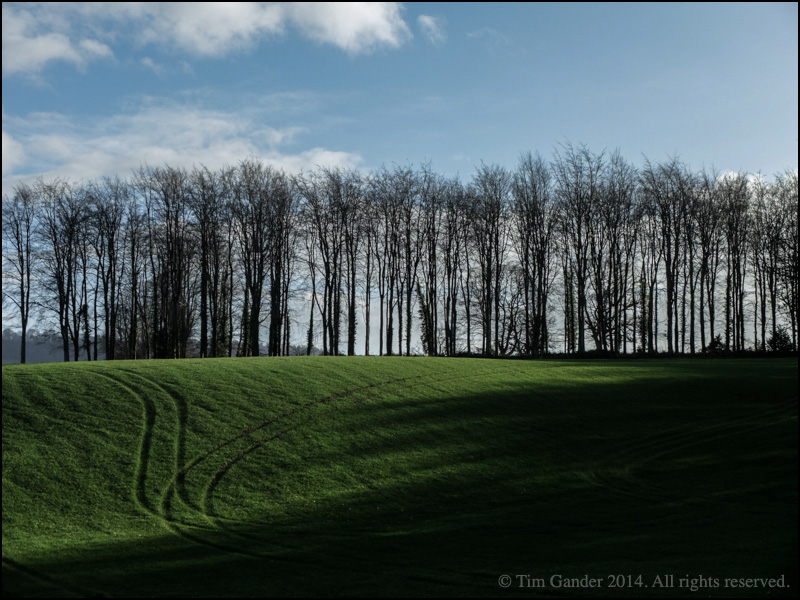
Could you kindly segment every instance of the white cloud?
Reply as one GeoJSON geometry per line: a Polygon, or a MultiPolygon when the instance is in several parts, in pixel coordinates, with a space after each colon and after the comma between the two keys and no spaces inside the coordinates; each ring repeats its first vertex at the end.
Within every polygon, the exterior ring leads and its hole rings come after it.
{"type": "Polygon", "coordinates": [[[293,24],[305,35],[317,41],[335,45],[351,54],[356,54],[371,51],[380,46],[398,47],[413,36],[401,15],[401,4],[393,2],[355,3],[333,2],[300,2],[285,4],[286,14],[293,24]]]}
{"type": "Polygon", "coordinates": [[[355,168],[360,164],[362,159],[359,155],[346,152],[328,150],[320,147],[316,147],[293,155],[282,154],[277,152],[268,153],[261,156],[265,161],[292,173],[298,173],[303,170],[312,170],[318,167],[332,167],[355,168]]]}
{"type": "Polygon", "coordinates": [[[45,178],[64,177],[74,181],[118,174],[123,177],[142,164],[160,165],[166,162],[173,166],[190,168],[201,163],[212,169],[234,164],[250,156],[262,157],[265,161],[293,172],[314,168],[318,165],[356,167],[361,161],[361,156],[353,153],[316,147],[293,153],[284,149],[302,129],[298,127],[275,128],[261,125],[253,115],[209,110],[185,105],[150,105],[133,114],[76,122],[56,113],[32,114],[25,118],[3,116],[13,130],[14,138],[3,130],[3,191],[10,190],[16,183],[33,179],[31,172],[42,173],[45,178]],[[24,171],[26,175],[14,174],[17,167],[24,171]]]}
{"type": "Polygon", "coordinates": [[[251,46],[258,37],[280,34],[283,30],[283,7],[279,4],[239,2],[215,3],[153,3],[151,13],[147,15],[141,33],[140,41],[155,43],[169,42],[195,55],[217,56],[235,50],[251,46]]]}
{"type": "Polygon", "coordinates": [[[16,167],[23,163],[25,159],[25,153],[21,144],[3,130],[2,131],[2,175],[4,176],[16,167]]]}
{"type": "Polygon", "coordinates": [[[446,33],[444,29],[444,19],[439,17],[435,17],[428,15],[420,15],[418,18],[418,24],[423,33],[429,40],[433,44],[437,46],[443,45],[447,39],[446,33]]]}
{"type": "Polygon", "coordinates": [[[75,40],[63,32],[43,30],[43,26],[50,26],[49,19],[37,21],[29,11],[14,8],[4,4],[2,8],[2,74],[12,74],[16,73],[31,74],[36,73],[51,61],[66,61],[83,69],[89,60],[113,56],[111,49],[105,44],[93,39],[86,38],[75,40]]]}
{"type": "Polygon", "coordinates": [[[289,24],[302,35],[320,43],[333,45],[351,54],[368,53],[380,47],[397,48],[413,36],[402,16],[402,5],[394,2],[354,3],[255,3],[243,2],[205,3],[162,2],[156,3],[36,3],[20,6],[2,5],[2,47],[4,75],[37,73],[51,61],[65,61],[83,69],[90,60],[114,56],[110,47],[121,37],[129,37],[139,44],[155,44],[173,46],[193,56],[219,56],[253,47],[262,40],[282,35],[289,24]]]}

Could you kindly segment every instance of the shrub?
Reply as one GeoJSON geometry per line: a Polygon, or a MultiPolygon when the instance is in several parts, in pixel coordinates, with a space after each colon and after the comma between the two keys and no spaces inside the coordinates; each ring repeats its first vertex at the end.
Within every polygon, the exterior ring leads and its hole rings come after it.
{"type": "Polygon", "coordinates": [[[788,332],[785,326],[779,326],[767,342],[767,346],[771,351],[776,352],[786,353],[794,351],[794,345],[788,332]]]}
{"type": "Polygon", "coordinates": [[[713,355],[720,355],[728,351],[721,339],[721,334],[718,334],[706,347],[704,351],[706,354],[713,355]]]}

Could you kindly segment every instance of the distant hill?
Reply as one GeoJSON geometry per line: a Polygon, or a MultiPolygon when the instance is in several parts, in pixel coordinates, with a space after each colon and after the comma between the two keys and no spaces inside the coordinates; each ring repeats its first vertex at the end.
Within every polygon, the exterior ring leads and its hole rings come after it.
{"type": "MultiPolygon", "coordinates": [[[[58,362],[63,361],[63,352],[59,336],[52,334],[42,333],[35,331],[28,331],[28,338],[26,350],[26,362],[31,363],[58,362]]],[[[12,329],[4,329],[2,336],[2,364],[15,364],[20,362],[21,335],[12,329]]]]}
{"type": "MultiPolygon", "coordinates": [[[[54,333],[41,333],[31,329],[28,333],[28,342],[26,352],[27,363],[33,364],[51,362],[63,362],[63,352],[60,337],[54,333]]],[[[4,329],[2,336],[2,364],[20,364],[21,334],[11,329],[4,329]]],[[[306,354],[306,347],[298,345],[290,345],[290,356],[301,356],[306,354]]],[[[102,350],[103,346],[101,342],[98,354],[100,360],[105,359],[105,354],[102,350]]],[[[311,356],[317,356],[321,354],[321,350],[315,347],[311,350],[311,356]]],[[[262,355],[267,355],[268,347],[264,344],[261,348],[262,355]]],[[[85,351],[81,350],[80,361],[85,360],[85,351]]],[[[199,348],[199,344],[191,343],[192,348],[199,348]]]]}

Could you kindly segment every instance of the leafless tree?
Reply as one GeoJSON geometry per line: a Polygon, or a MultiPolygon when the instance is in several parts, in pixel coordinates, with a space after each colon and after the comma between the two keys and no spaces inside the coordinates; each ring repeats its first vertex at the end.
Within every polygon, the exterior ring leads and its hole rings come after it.
{"type": "Polygon", "coordinates": [[[19,293],[6,295],[19,311],[21,327],[21,363],[26,363],[26,348],[27,332],[31,309],[31,298],[32,276],[36,256],[34,250],[37,220],[37,202],[35,190],[26,184],[15,185],[11,196],[3,195],[2,214],[3,244],[3,256],[4,262],[3,279],[12,282],[19,293]]]}

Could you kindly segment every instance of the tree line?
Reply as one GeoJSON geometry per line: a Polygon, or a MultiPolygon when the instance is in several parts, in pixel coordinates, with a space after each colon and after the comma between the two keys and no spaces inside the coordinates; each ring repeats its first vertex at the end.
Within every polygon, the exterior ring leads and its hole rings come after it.
{"type": "Polygon", "coordinates": [[[32,317],[55,323],[66,360],[282,355],[296,353],[407,355],[421,351],[428,355],[538,356],[550,353],[682,353],[797,349],[798,303],[798,171],[781,173],[770,180],[741,173],[695,172],[677,157],[636,167],[619,155],[566,144],[555,151],[551,161],[526,152],[515,169],[482,164],[467,183],[435,173],[429,165],[384,167],[369,174],[333,166],[293,176],[254,158],[216,170],[142,166],[126,179],[111,177],[76,184],[60,178],[19,185],[3,197],[3,308],[15,308],[22,328],[21,363],[26,361],[26,332],[32,317]]]}

